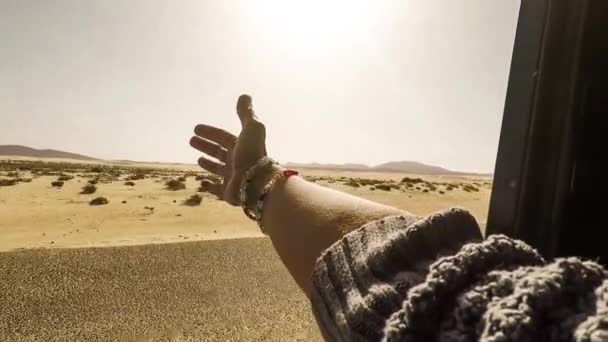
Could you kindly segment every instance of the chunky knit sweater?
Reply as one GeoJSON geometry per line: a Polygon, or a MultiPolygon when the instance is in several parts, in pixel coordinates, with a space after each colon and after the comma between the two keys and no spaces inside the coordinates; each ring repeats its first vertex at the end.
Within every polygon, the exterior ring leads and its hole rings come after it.
{"type": "Polygon", "coordinates": [[[324,338],[330,341],[601,341],[608,341],[608,273],[597,263],[576,258],[556,259],[548,263],[533,249],[524,243],[501,235],[494,235],[484,240],[475,219],[466,210],[450,209],[422,219],[414,216],[395,216],[372,222],[350,233],[326,250],[317,262],[313,276],[314,287],[311,298],[314,313],[324,338]]]}

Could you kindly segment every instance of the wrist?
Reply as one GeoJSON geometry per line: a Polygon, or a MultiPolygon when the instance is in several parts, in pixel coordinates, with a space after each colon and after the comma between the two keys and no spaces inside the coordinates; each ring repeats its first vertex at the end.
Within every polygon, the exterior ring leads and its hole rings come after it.
{"type": "Polygon", "coordinates": [[[265,186],[268,184],[272,177],[278,173],[282,172],[284,168],[276,164],[273,164],[268,166],[261,168],[253,175],[249,184],[246,189],[246,208],[253,213],[257,213],[257,208],[260,197],[265,186]]]}

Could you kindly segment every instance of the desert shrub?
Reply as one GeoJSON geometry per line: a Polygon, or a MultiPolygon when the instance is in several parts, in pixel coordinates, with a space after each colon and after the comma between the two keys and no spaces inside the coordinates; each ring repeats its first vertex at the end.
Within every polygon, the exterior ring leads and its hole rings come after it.
{"type": "Polygon", "coordinates": [[[82,194],[92,194],[96,192],[97,188],[95,185],[91,184],[88,184],[83,187],[81,192],[79,193],[82,194]]]}
{"type": "Polygon", "coordinates": [[[57,180],[60,181],[68,181],[74,178],[73,176],[62,174],[64,175],[60,175],[57,180]]]}
{"type": "Polygon", "coordinates": [[[94,178],[90,180],[89,179],[88,183],[94,185],[98,183],[99,182],[99,178],[94,178]]]}
{"type": "Polygon", "coordinates": [[[124,185],[129,186],[135,186],[135,183],[132,181],[126,181],[124,184],[124,185]]]}
{"type": "Polygon", "coordinates": [[[371,191],[375,191],[377,189],[373,186],[371,187],[370,188],[371,191]]]}
{"type": "Polygon", "coordinates": [[[449,184],[446,188],[447,191],[451,191],[455,188],[454,186],[450,184],[450,186],[449,184]]]}
{"type": "Polygon", "coordinates": [[[344,184],[348,186],[354,187],[356,188],[360,187],[360,184],[355,180],[351,178],[349,178],[344,184]]]}
{"type": "Polygon", "coordinates": [[[424,183],[424,180],[420,178],[415,178],[405,177],[400,181],[403,183],[410,183],[415,184],[420,183],[424,183]]]}
{"type": "Polygon", "coordinates": [[[182,182],[179,181],[175,179],[171,179],[165,183],[166,187],[166,189],[174,191],[186,189],[186,185],[182,182]]]}
{"type": "Polygon", "coordinates": [[[402,188],[397,184],[390,184],[390,186],[391,188],[396,190],[400,190],[402,188]]]}
{"type": "Polygon", "coordinates": [[[128,202],[125,200],[124,200],[120,203],[125,204],[128,202]]]}
{"type": "Polygon", "coordinates": [[[379,184],[375,185],[375,188],[381,190],[387,191],[391,191],[391,186],[387,184],[379,184]]]}
{"type": "Polygon", "coordinates": [[[96,166],[91,168],[90,167],[89,172],[94,173],[101,173],[105,171],[103,167],[99,166],[96,166]]]}
{"type": "Polygon", "coordinates": [[[446,193],[443,191],[439,191],[439,194],[443,194],[442,195],[446,193]]]}
{"type": "Polygon", "coordinates": [[[202,197],[200,195],[196,194],[194,194],[184,201],[183,204],[189,206],[196,206],[200,205],[202,201],[202,197]]]}
{"type": "Polygon", "coordinates": [[[8,177],[18,178],[19,176],[19,172],[13,171],[11,172],[7,172],[6,175],[8,177]]]}
{"type": "Polygon", "coordinates": [[[361,185],[366,186],[371,185],[373,186],[379,184],[381,184],[385,181],[374,179],[358,179],[358,181],[361,185]]]}
{"type": "Polygon", "coordinates": [[[222,178],[218,176],[209,174],[202,174],[204,175],[199,175],[195,177],[195,180],[200,181],[204,180],[208,180],[215,183],[220,183],[222,182],[222,178]]]}
{"type": "Polygon", "coordinates": [[[97,197],[89,202],[89,205],[95,206],[98,205],[104,205],[109,203],[108,199],[104,197],[97,197]]]}
{"type": "Polygon", "coordinates": [[[137,180],[141,180],[146,178],[146,175],[143,173],[137,173],[135,174],[130,176],[125,179],[128,181],[137,180]]]}
{"type": "Polygon", "coordinates": [[[414,188],[419,191],[422,190],[421,187],[417,186],[414,188]]]}
{"type": "Polygon", "coordinates": [[[177,181],[182,182],[186,182],[186,177],[182,176],[178,177],[177,176],[177,181]]]}
{"type": "Polygon", "coordinates": [[[15,180],[18,182],[28,183],[32,181],[32,179],[30,178],[19,178],[15,180]]]}
{"type": "Polygon", "coordinates": [[[16,184],[17,182],[17,180],[15,179],[0,179],[0,186],[12,186],[16,184]]]}
{"type": "Polygon", "coordinates": [[[435,186],[432,184],[427,184],[429,191],[435,191],[437,190],[436,186],[435,186]]]}
{"type": "Polygon", "coordinates": [[[65,184],[64,183],[63,181],[53,181],[52,183],[51,181],[51,186],[60,188],[61,187],[65,184]]]}
{"type": "Polygon", "coordinates": [[[466,184],[462,186],[462,189],[467,192],[476,192],[480,191],[474,186],[470,184],[466,184]]]}
{"type": "Polygon", "coordinates": [[[428,189],[424,189],[423,191],[424,193],[428,193],[430,191],[428,189]]]}

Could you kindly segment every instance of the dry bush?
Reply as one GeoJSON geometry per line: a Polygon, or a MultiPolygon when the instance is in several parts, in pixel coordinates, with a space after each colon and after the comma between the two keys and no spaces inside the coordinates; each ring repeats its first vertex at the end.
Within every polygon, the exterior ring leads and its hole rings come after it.
{"type": "Polygon", "coordinates": [[[370,188],[371,191],[375,191],[377,189],[373,186],[371,187],[370,188]]]}
{"type": "Polygon", "coordinates": [[[426,182],[424,180],[420,178],[415,178],[405,177],[400,181],[403,183],[411,183],[413,184],[422,183],[426,182]]]}
{"type": "Polygon", "coordinates": [[[423,193],[427,193],[430,191],[428,189],[424,189],[423,192],[423,193]]]}
{"type": "Polygon", "coordinates": [[[452,191],[455,187],[453,185],[449,184],[446,188],[447,191],[452,191]]]}
{"type": "Polygon", "coordinates": [[[57,180],[60,181],[68,181],[74,178],[73,176],[62,174],[64,175],[60,175],[57,180]]]}
{"type": "Polygon", "coordinates": [[[361,185],[366,186],[370,185],[373,186],[375,185],[384,183],[384,181],[383,180],[373,179],[358,179],[358,181],[361,185]]]}
{"type": "Polygon", "coordinates": [[[349,178],[344,184],[345,185],[357,188],[360,187],[360,184],[355,180],[353,178],[349,178]]]}
{"type": "Polygon", "coordinates": [[[30,178],[19,178],[15,180],[18,182],[27,183],[29,183],[33,180],[30,178]]]}
{"type": "Polygon", "coordinates": [[[55,187],[60,188],[64,185],[64,182],[62,181],[53,181],[52,183],[51,181],[51,186],[55,187]]]}
{"type": "Polygon", "coordinates": [[[101,173],[105,172],[105,168],[101,166],[94,166],[96,167],[91,167],[89,170],[89,172],[94,173],[101,173]]]}
{"type": "Polygon", "coordinates": [[[20,172],[13,171],[11,172],[7,172],[6,175],[7,177],[18,178],[20,176],[19,173],[20,172]]]}
{"type": "Polygon", "coordinates": [[[439,191],[439,194],[443,194],[442,195],[446,193],[443,191],[439,191]]]}
{"type": "Polygon", "coordinates": [[[170,190],[175,191],[186,189],[186,185],[182,182],[179,181],[175,179],[171,179],[165,183],[166,187],[166,189],[170,190]]]}
{"type": "Polygon", "coordinates": [[[12,186],[16,184],[17,182],[17,180],[15,179],[0,179],[0,186],[12,186]]]}
{"type": "Polygon", "coordinates": [[[126,181],[124,184],[124,185],[129,186],[135,186],[135,183],[132,181],[126,181]]]}
{"type": "Polygon", "coordinates": [[[92,184],[88,184],[83,187],[81,192],[79,193],[82,194],[92,194],[96,192],[97,188],[96,186],[92,184]]]}
{"type": "Polygon", "coordinates": [[[375,185],[375,188],[381,190],[387,191],[391,191],[391,185],[387,184],[379,184],[375,185]]]}
{"type": "Polygon", "coordinates": [[[202,197],[200,195],[196,194],[194,194],[184,201],[183,204],[189,206],[196,206],[200,205],[202,201],[202,197]]]}
{"type": "Polygon", "coordinates": [[[177,176],[177,181],[182,182],[186,182],[186,177],[182,176],[178,177],[177,176]]]}
{"type": "Polygon", "coordinates": [[[98,205],[104,205],[109,203],[108,199],[104,197],[97,197],[89,202],[89,205],[95,206],[98,205]]]}
{"type": "Polygon", "coordinates": [[[435,191],[437,190],[436,186],[430,183],[427,183],[427,188],[428,186],[429,191],[435,191]]]}
{"type": "Polygon", "coordinates": [[[98,183],[99,182],[99,178],[94,178],[90,180],[89,179],[88,183],[94,185],[98,183]]]}
{"type": "Polygon", "coordinates": [[[470,184],[466,184],[462,186],[462,189],[467,192],[477,192],[480,190],[474,186],[470,184]]]}
{"type": "Polygon", "coordinates": [[[128,181],[137,180],[141,180],[146,178],[146,175],[143,173],[137,173],[135,174],[130,176],[125,179],[128,181]]]}
{"type": "Polygon", "coordinates": [[[419,191],[422,190],[421,187],[417,186],[414,188],[419,191]]]}

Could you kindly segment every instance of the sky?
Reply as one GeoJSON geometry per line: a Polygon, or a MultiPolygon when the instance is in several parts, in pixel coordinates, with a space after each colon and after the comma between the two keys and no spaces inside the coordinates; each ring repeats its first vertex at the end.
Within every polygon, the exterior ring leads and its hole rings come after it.
{"type": "Polygon", "coordinates": [[[520,0],[347,0],[176,0],[0,0],[0,144],[16,144],[39,148],[52,148],[107,159],[196,163],[199,154],[187,145],[196,123],[207,123],[238,133],[239,125],[235,110],[236,98],[242,93],[252,94],[257,115],[266,124],[269,155],[282,162],[359,163],[374,165],[389,161],[411,160],[463,171],[492,172],[494,168],[520,0]]]}

